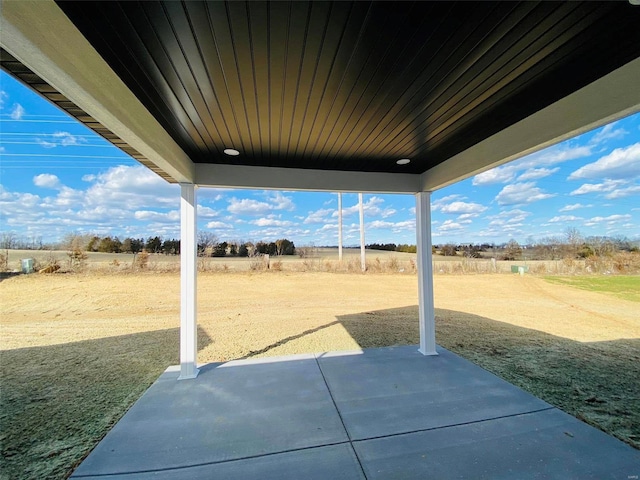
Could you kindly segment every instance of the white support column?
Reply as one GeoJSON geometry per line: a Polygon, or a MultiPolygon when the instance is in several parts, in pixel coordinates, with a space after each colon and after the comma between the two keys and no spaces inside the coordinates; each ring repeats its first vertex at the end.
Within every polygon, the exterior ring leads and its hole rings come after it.
{"type": "Polygon", "coordinates": [[[433,278],[431,229],[430,196],[432,192],[418,192],[416,196],[416,225],[419,303],[420,346],[419,351],[424,355],[437,355],[435,336],[435,318],[433,278]]]}
{"type": "Polygon", "coordinates": [[[338,194],[338,242],[339,258],[339,262],[342,262],[343,258],[343,228],[342,222],[343,224],[342,217],[343,213],[342,204],[342,194],[340,191],[338,194]]]}
{"type": "Polygon", "coordinates": [[[360,232],[360,239],[361,261],[361,269],[363,273],[366,271],[365,240],[365,232],[364,217],[363,198],[363,194],[359,192],[359,210],[360,232]]]}
{"type": "Polygon", "coordinates": [[[180,373],[179,380],[192,379],[198,375],[197,362],[197,318],[196,307],[197,293],[196,289],[197,271],[196,255],[197,245],[197,226],[196,217],[197,213],[196,188],[195,184],[181,184],[181,299],[180,322],[180,373]]]}

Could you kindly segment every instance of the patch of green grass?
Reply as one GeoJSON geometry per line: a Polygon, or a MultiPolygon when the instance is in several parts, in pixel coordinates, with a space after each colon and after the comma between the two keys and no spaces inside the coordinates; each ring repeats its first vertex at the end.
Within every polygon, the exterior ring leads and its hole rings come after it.
{"type": "Polygon", "coordinates": [[[613,275],[611,276],[574,276],[568,277],[546,276],[545,280],[555,284],[559,284],[596,292],[607,294],[626,300],[636,302],[640,302],[640,276],[613,275]]]}

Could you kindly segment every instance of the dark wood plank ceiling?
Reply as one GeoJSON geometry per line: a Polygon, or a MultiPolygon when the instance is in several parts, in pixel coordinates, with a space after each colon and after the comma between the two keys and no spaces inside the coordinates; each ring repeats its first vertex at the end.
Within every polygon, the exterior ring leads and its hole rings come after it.
{"type": "Polygon", "coordinates": [[[194,162],[343,170],[420,173],[640,56],[640,8],[625,2],[323,2],[211,2],[65,1],[57,4],[194,162]],[[237,158],[223,154],[225,147],[241,151],[237,158]],[[395,165],[399,158],[411,158],[409,166],[395,165]]]}

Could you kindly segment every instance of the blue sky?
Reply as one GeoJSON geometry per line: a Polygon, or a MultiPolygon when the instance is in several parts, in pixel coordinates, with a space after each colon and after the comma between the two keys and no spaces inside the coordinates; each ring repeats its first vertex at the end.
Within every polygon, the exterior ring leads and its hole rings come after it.
{"type": "MultiPolygon", "coordinates": [[[[138,238],[158,235],[167,238],[179,238],[179,187],[168,184],[109,143],[56,108],[5,73],[0,71],[0,232],[13,232],[22,237],[41,237],[46,242],[54,242],[73,232],[138,238]]],[[[501,243],[514,239],[521,243],[562,235],[569,228],[576,228],[584,235],[624,236],[632,240],[640,240],[640,113],[432,193],[432,231],[434,243],[501,243]]],[[[330,193],[198,189],[198,228],[213,232],[222,240],[271,240],[287,237],[298,245],[337,245],[337,195],[330,193]]],[[[415,201],[412,195],[365,194],[366,242],[415,244],[415,201]]],[[[359,243],[357,194],[343,194],[345,245],[355,245],[359,243]]]]}

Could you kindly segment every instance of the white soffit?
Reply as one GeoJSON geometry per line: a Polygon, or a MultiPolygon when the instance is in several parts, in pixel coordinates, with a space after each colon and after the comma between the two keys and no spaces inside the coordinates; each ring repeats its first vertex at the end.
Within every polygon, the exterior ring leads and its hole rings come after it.
{"type": "Polygon", "coordinates": [[[162,127],[107,64],[71,22],[53,0],[2,1],[2,17],[0,42],[5,49],[48,83],[178,182],[194,182],[193,163],[162,127]]]}

